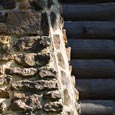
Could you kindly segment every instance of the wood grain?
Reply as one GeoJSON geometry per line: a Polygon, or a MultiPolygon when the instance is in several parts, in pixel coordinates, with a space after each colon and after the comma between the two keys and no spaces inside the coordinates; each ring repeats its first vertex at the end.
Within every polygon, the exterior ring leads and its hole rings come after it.
{"type": "Polygon", "coordinates": [[[88,38],[94,39],[92,38],[100,39],[98,38],[105,39],[115,39],[115,22],[113,21],[79,21],[75,22],[77,21],[73,22],[69,21],[69,22],[66,21],[65,23],[65,27],[67,31],[67,34],[69,38],[81,38],[86,39],[86,38],[90,39],[88,38]]]}
{"type": "Polygon", "coordinates": [[[68,45],[71,46],[72,52],[72,59],[115,59],[115,41],[113,40],[90,40],[92,39],[88,40],[90,39],[85,40],[75,39],[69,39],[68,41],[68,45]]]}
{"type": "Polygon", "coordinates": [[[69,20],[74,21],[79,20],[77,21],[81,20],[79,21],[84,20],[97,20],[95,21],[100,20],[100,21],[107,20],[114,20],[115,18],[115,4],[113,1],[112,3],[108,3],[94,4],[64,4],[63,7],[63,14],[64,20],[69,20]]]}
{"type": "Polygon", "coordinates": [[[107,78],[105,79],[111,78],[115,78],[115,65],[114,60],[104,59],[73,59],[71,62],[71,63],[73,67],[73,71],[72,73],[78,78],[101,78],[99,79],[104,78],[104,79],[107,78]]]}
{"type": "Polygon", "coordinates": [[[78,79],[76,80],[77,88],[78,90],[80,95],[80,99],[95,99],[93,100],[98,99],[109,99],[107,100],[111,99],[115,99],[115,88],[114,90],[115,84],[115,80],[113,79],[78,79]]]}
{"type": "Polygon", "coordinates": [[[85,100],[87,101],[83,100],[81,102],[81,115],[114,115],[115,113],[115,102],[111,100],[85,100]]]}

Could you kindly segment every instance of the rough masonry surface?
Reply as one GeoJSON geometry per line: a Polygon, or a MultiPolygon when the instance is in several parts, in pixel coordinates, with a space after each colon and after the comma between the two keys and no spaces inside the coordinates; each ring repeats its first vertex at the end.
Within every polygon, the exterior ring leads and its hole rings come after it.
{"type": "Polygon", "coordinates": [[[0,0],[0,115],[78,115],[78,111],[79,107],[77,101],[79,96],[77,91],[75,88],[75,77],[71,75],[71,66],[69,65],[71,48],[66,48],[67,41],[66,34],[65,30],[63,30],[63,20],[60,11],[61,8],[58,0],[0,0]]]}

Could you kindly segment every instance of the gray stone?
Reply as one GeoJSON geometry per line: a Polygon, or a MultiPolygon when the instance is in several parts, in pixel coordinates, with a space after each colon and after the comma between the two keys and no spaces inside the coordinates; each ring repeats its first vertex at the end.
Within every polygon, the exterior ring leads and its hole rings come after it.
{"type": "MultiPolygon", "coordinates": [[[[0,12],[0,21],[1,23],[5,23],[6,22],[7,14],[6,13],[0,12]]],[[[0,5],[0,7],[1,7],[1,6],[0,5]]]]}
{"type": "Polygon", "coordinates": [[[4,74],[4,68],[1,64],[0,69],[0,75],[4,74]]]}
{"type": "Polygon", "coordinates": [[[4,89],[0,88],[0,98],[9,98],[9,93],[7,89],[4,89]]]}
{"type": "Polygon", "coordinates": [[[47,0],[48,6],[48,8],[51,8],[52,5],[54,5],[53,0],[47,0]]]}
{"type": "Polygon", "coordinates": [[[50,79],[51,78],[56,78],[56,71],[52,68],[42,68],[40,69],[39,70],[39,77],[42,78],[50,79]]]}
{"type": "Polygon", "coordinates": [[[14,54],[8,53],[4,53],[6,54],[0,54],[0,61],[9,61],[14,59],[14,54]]]}
{"type": "Polygon", "coordinates": [[[6,107],[7,107],[5,103],[0,103],[0,113],[3,113],[5,111],[6,107]]]}
{"type": "Polygon", "coordinates": [[[17,54],[19,55],[15,56],[15,59],[14,59],[16,63],[20,64],[18,65],[22,65],[26,67],[29,67],[27,66],[32,67],[36,65],[35,59],[35,55],[30,53],[26,54],[17,54]]]}
{"type": "Polygon", "coordinates": [[[8,68],[6,69],[6,73],[13,75],[14,74],[15,75],[19,75],[21,77],[30,77],[34,76],[37,72],[37,69],[35,68],[24,68],[16,67],[14,68],[8,68]]]}
{"type": "Polygon", "coordinates": [[[0,78],[0,85],[9,84],[11,82],[12,78],[12,76],[8,75],[1,75],[0,78]]]}
{"type": "Polygon", "coordinates": [[[0,36],[0,53],[4,53],[9,52],[10,48],[11,38],[10,36],[0,36]]]}
{"type": "Polygon", "coordinates": [[[47,100],[55,101],[61,99],[61,93],[58,91],[49,91],[51,92],[45,93],[43,97],[44,97],[44,100],[48,99],[47,100]]]}
{"type": "Polygon", "coordinates": [[[52,81],[50,80],[51,81],[46,80],[48,81],[44,80],[31,81],[27,80],[21,80],[23,81],[18,81],[14,83],[12,83],[12,85],[11,89],[14,90],[28,91],[31,92],[36,91],[49,90],[53,90],[58,88],[58,86],[57,81],[53,80],[52,81]]]}
{"type": "MultiPolygon", "coordinates": [[[[41,23],[41,13],[34,11],[32,11],[28,10],[30,11],[25,10],[25,11],[18,10],[13,12],[8,12],[7,15],[7,30],[8,28],[7,34],[18,35],[36,35],[36,34],[40,35],[42,34],[42,30],[40,25],[41,23]]],[[[45,36],[45,33],[44,34],[45,36]]]]}
{"type": "Polygon", "coordinates": [[[51,58],[51,56],[49,52],[47,50],[46,52],[37,54],[35,57],[35,59],[37,63],[37,65],[42,66],[48,64],[51,58]]]}
{"type": "Polygon", "coordinates": [[[54,112],[58,113],[62,112],[63,108],[63,105],[61,103],[57,102],[49,102],[51,103],[47,103],[45,104],[43,109],[45,110],[43,111],[50,112],[54,112]]]}
{"type": "Polygon", "coordinates": [[[49,46],[51,43],[50,39],[52,39],[47,36],[41,36],[43,37],[38,36],[34,36],[32,37],[24,37],[18,40],[15,45],[16,49],[20,51],[33,52],[37,53],[39,51],[49,46]]]}
{"type": "Polygon", "coordinates": [[[12,9],[16,7],[16,1],[14,0],[0,0],[0,7],[4,9],[12,9]]]}
{"type": "Polygon", "coordinates": [[[26,67],[42,66],[48,64],[50,59],[50,54],[46,52],[47,53],[41,54],[42,53],[36,54],[33,53],[19,54],[16,56],[15,57],[14,61],[18,64],[23,66],[26,67]]]}
{"type": "Polygon", "coordinates": [[[50,28],[49,27],[48,18],[46,13],[43,13],[42,16],[41,20],[41,24],[43,32],[43,33],[47,33],[45,35],[49,36],[49,32],[50,28]]]}
{"type": "Polygon", "coordinates": [[[45,0],[31,0],[30,3],[31,7],[35,10],[37,11],[41,11],[44,10],[45,7],[46,9],[47,5],[47,1],[45,0]]]}
{"type": "Polygon", "coordinates": [[[7,31],[7,25],[4,23],[0,23],[0,34],[5,34],[7,31]]]}
{"type": "Polygon", "coordinates": [[[14,111],[31,111],[40,110],[42,107],[40,101],[41,99],[39,95],[37,95],[36,94],[26,97],[22,97],[24,98],[20,97],[20,99],[16,100],[12,100],[11,102],[10,109],[14,111]]]}
{"type": "MultiPolygon", "coordinates": [[[[14,92],[13,95],[13,100],[24,99],[28,98],[34,94],[25,93],[24,91],[24,93],[14,92]]],[[[40,96],[40,95],[39,94],[39,96],[40,96]]]]}

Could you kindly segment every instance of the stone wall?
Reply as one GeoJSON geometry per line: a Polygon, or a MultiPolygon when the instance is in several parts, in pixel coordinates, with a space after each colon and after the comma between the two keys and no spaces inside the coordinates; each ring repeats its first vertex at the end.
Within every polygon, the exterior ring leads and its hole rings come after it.
{"type": "Polygon", "coordinates": [[[78,107],[77,101],[78,99],[78,93],[75,87],[75,80],[74,76],[71,76],[71,66],[69,66],[71,48],[66,48],[65,43],[67,42],[65,29],[63,31],[63,20],[60,14],[60,10],[61,8],[57,0],[0,0],[0,115],[78,115],[77,111],[78,107]]]}

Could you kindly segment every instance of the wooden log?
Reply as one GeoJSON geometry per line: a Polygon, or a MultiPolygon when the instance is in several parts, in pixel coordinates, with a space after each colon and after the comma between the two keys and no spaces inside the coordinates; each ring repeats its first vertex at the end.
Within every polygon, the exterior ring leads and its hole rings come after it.
{"type": "Polygon", "coordinates": [[[104,78],[115,78],[115,64],[113,60],[105,60],[107,59],[100,60],[102,59],[98,60],[99,59],[95,60],[88,59],[86,60],[81,59],[77,60],[72,60],[71,63],[73,67],[73,71],[72,73],[78,78],[101,78],[99,79],[104,78]]]}
{"type": "Polygon", "coordinates": [[[115,22],[113,21],[82,21],[74,22],[68,21],[70,22],[65,22],[65,27],[67,31],[67,34],[69,38],[77,38],[75,37],[80,38],[102,38],[100,39],[105,38],[103,39],[108,38],[115,39],[115,22]]]}
{"type": "Polygon", "coordinates": [[[87,4],[91,3],[95,3],[108,2],[114,2],[114,0],[58,0],[62,2],[60,3],[74,3],[72,2],[77,3],[89,3],[87,4]]]}
{"type": "Polygon", "coordinates": [[[78,90],[80,95],[80,99],[115,99],[115,87],[114,89],[115,85],[115,80],[113,79],[78,79],[76,80],[77,88],[78,90]]]}
{"type": "Polygon", "coordinates": [[[72,5],[68,4],[64,4],[63,7],[63,15],[65,20],[75,20],[73,21],[77,20],[81,20],[79,21],[84,20],[114,20],[115,18],[115,3],[113,3],[115,2],[111,3],[95,4],[92,5],[88,4],[81,4],[83,5],[79,4],[75,5],[77,4],[70,4],[72,5]]]}
{"type": "Polygon", "coordinates": [[[99,58],[103,59],[101,58],[106,59],[115,59],[115,41],[111,40],[88,40],[90,39],[86,40],[70,39],[68,41],[68,45],[71,46],[72,50],[72,58],[75,59],[75,58],[79,59],[77,58],[82,59],[98,59],[96,58],[101,59],[99,58]]]}
{"type": "Polygon", "coordinates": [[[114,115],[115,113],[115,102],[111,100],[88,100],[84,101],[81,101],[81,105],[80,103],[81,107],[81,115],[114,115]]]}

